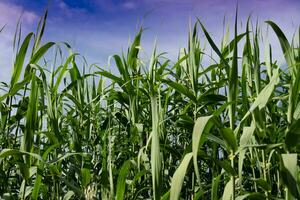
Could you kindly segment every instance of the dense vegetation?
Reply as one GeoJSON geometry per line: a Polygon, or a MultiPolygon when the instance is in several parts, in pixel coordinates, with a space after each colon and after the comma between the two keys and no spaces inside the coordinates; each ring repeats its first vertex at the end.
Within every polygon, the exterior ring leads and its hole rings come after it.
{"type": "Polygon", "coordinates": [[[189,31],[187,48],[181,49],[177,62],[172,61],[156,51],[156,44],[149,61],[140,60],[140,42],[143,30],[139,31],[125,54],[113,56],[113,66],[119,73],[114,74],[106,67],[95,65],[88,66],[87,62],[79,54],[72,52],[71,47],[65,43],[42,42],[47,12],[39,23],[37,32],[21,37],[21,27],[18,23],[13,46],[15,53],[11,79],[9,83],[1,82],[0,111],[0,196],[4,199],[137,199],[237,199],[300,199],[299,171],[300,133],[300,100],[299,96],[300,78],[300,32],[290,43],[279,27],[270,20],[265,23],[279,40],[286,64],[281,67],[272,55],[272,48],[265,36],[258,27],[251,28],[250,19],[247,23],[245,32],[237,33],[237,19],[235,22],[233,40],[229,39],[229,30],[225,33],[220,46],[216,44],[200,21],[189,31]],[[199,39],[199,33],[204,34],[204,38],[199,39]]]}

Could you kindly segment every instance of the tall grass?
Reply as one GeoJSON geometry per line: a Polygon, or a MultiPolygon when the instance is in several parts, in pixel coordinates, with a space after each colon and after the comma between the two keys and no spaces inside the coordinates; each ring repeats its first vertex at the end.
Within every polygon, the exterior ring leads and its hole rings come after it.
{"type": "Polygon", "coordinates": [[[165,54],[158,54],[159,45],[155,44],[149,61],[141,60],[140,55],[141,39],[144,29],[139,30],[127,52],[120,55],[113,55],[114,66],[119,72],[114,74],[102,66],[88,65],[84,58],[73,52],[70,45],[51,42],[44,43],[42,39],[44,33],[47,16],[47,11],[39,23],[36,33],[30,33],[22,38],[20,22],[17,26],[14,42],[15,55],[10,83],[1,83],[2,96],[0,100],[0,195],[2,199],[192,199],[222,199],[226,200],[259,199],[300,199],[299,189],[300,115],[299,88],[300,80],[300,33],[289,40],[281,29],[272,20],[265,23],[277,36],[287,67],[281,67],[273,56],[274,50],[260,31],[259,26],[251,28],[251,19],[248,20],[244,32],[238,33],[238,19],[236,15],[233,38],[229,40],[229,29],[225,34],[219,47],[199,19],[190,28],[187,47],[181,49],[177,61],[167,59],[165,54]],[[210,64],[204,61],[204,57],[210,58],[210,64]]]}

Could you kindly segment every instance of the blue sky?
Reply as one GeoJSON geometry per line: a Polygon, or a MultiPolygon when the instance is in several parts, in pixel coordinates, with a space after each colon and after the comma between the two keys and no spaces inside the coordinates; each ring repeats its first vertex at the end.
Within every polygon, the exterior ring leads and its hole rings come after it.
{"type": "MultiPolygon", "coordinates": [[[[75,51],[79,52],[86,57],[89,63],[99,63],[100,67],[106,65],[108,57],[123,50],[126,50],[129,40],[133,38],[135,32],[140,25],[148,28],[143,35],[142,45],[146,58],[150,53],[149,49],[153,46],[155,38],[158,38],[158,50],[168,52],[171,59],[176,57],[180,47],[185,47],[186,43],[189,21],[194,20],[198,17],[205,25],[214,38],[219,41],[223,31],[223,17],[226,16],[228,22],[232,22],[237,0],[117,0],[0,0],[0,26],[7,24],[4,30],[0,35],[0,65],[2,73],[0,73],[0,81],[7,81],[10,76],[11,63],[12,57],[12,39],[17,21],[22,12],[23,30],[24,33],[34,31],[38,20],[48,5],[49,11],[49,16],[44,41],[65,41],[71,44],[75,51]]],[[[258,18],[265,29],[264,21],[271,19],[280,25],[285,31],[288,36],[292,35],[299,25],[300,19],[300,0],[239,0],[239,26],[245,26],[246,18],[251,14],[254,21],[258,18]]],[[[276,47],[278,43],[274,36],[270,34],[270,42],[276,47]]],[[[280,54],[280,51],[276,51],[275,54],[280,54]]]]}

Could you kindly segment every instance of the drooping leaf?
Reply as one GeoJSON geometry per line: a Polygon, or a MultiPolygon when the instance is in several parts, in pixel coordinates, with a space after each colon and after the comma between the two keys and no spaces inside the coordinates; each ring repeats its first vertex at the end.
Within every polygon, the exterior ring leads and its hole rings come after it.
{"type": "Polygon", "coordinates": [[[170,199],[174,200],[178,200],[180,198],[180,194],[182,186],[186,172],[187,169],[191,159],[193,155],[193,153],[189,153],[185,155],[181,163],[175,172],[172,179],[171,184],[170,195],[170,199]]]}

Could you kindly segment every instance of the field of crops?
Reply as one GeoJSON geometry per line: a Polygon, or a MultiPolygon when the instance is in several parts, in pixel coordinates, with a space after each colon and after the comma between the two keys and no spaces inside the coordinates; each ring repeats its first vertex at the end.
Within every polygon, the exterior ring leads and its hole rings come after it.
{"type": "Polygon", "coordinates": [[[13,46],[15,54],[10,82],[1,82],[0,115],[0,199],[118,199],[156,199],[213,199],[233,200],[254,199],[300,199],[300,177],[298,152],[300,152],[300,48],[299,44],[300,34],[297,29],[293,38],[287,38],[282,30],[272,20],[263,23],[276,38],[282,49],[275,49],[281,52],[285,60],[285,64],[279,64],[278,59],[272,56],[273,50],[264,33],[248,19],[244,32],[237,31],[237,17],[232,33],[226,32],[220,45],[215,43],[209,32],[198,19],[188,32],[188,46],[181,49],[176,61],[168,59],[166,54],[159,53],[159,44],[155,44],[149,61],[140,58],[141,40],[144,30],[140,29],[126,52],[112,57],[112,66],[89,65],[81,55],[74,53],[69,44],[49,42],[42,40],[47,16],[47,12],[38,25],[37,32],[21,37],[21,24],[17,25],[13,46]],[[118,73],[111,73],[112,68],[117,69],[118,73]]]}

